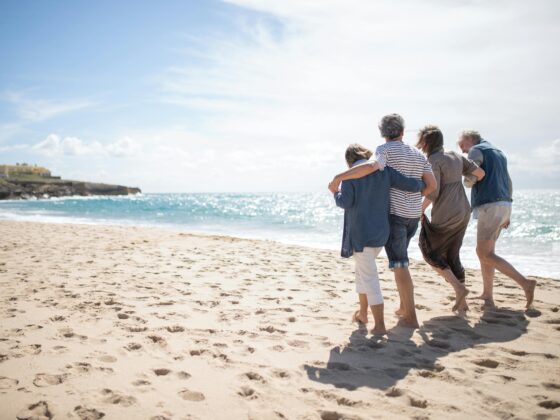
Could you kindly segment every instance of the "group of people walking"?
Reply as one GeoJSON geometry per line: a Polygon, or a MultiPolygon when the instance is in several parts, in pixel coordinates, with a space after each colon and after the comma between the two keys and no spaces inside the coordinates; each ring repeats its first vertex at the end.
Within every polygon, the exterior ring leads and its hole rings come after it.
{"type": "Polygon", "coordinates": [[[486,308],[493,308],[493,278],[496,269],[516,281],[524,291],[528,309],[533,301],[536,281],[527,279],[504,259],[495,254],[495,246],[502,229],[509,227],[512,201],[512,185],[505,156],[500,150],[485,140],[474,129],[460,133],[458,144],[463,153],[467,153],[468,157],[444,149],[443,134],[437,126],[429,125],[420,130],[415,148],[403,143],[404,121],[399,114],[390,114],[380,119],[379,128],[385,143],[377,147],[375,154],[364,146],[353,144],[347,148],[345,156],[349,169],[335,176],[329,185],[337,205],[345,210],[341,256],[347,257],[353,256],[355,261],[356,284],[360,305],[353,318],[357,322],[368,323],[368,305],[374,318],[374,334],[386,334],[383,300],[376,264],[376,257],[384,246],[389,262],[389,268],[393,271],[401,303],[396,312],[400,319],[398,324],[415,329],[419,326],[414,303],[414,287],[408,266],[409,262],[407,248],[420,223],[419,245],[426,262],[453,287],[456,297],[453,311],[464,312],[468,310],[467,297],[469,292],[465,285],[465,273],[460,258],[460,250],[471,212],[477,221],[477,254],[480,260],[484,291],[480,296],[486,308]],[[471,188],[471,203],[467,199],[463,184],[471,188]],[[423,212],[431,205],[431,221],[423,212]]]}

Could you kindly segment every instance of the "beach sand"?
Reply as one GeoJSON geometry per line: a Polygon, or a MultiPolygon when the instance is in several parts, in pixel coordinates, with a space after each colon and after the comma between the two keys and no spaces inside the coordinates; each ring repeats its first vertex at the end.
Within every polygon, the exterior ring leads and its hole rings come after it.
{"type": "MultiPolygon", "coordinates": [[[[52,418],[97,419],[249,419],[492,418],[560,418],[560,281],[539,278],[534,311],[524,314],[524,293],[512,281],[499,275],[494,289],[499,310],[484,313],[479,302],[469,298],[471,310],[465,319],[452,315],[453,292],[424,262],[411,264],[421,329],[416,331],[396,327],[385,338],[376,338],[349,320],[357,306],[352,261],[339,258],[338,252],[284,245],[273,242],[188,234],[160,229],[2,221],[0,225],[0,419],[52,418]]],[[[384,259],[379,259],[387,327],[391,329],[397,320],[393,313],[398,304],[395,283],[384,259]]],[[[480,272],[467,270],[467,283],[474,298],[481,290],[480,272]]]]}

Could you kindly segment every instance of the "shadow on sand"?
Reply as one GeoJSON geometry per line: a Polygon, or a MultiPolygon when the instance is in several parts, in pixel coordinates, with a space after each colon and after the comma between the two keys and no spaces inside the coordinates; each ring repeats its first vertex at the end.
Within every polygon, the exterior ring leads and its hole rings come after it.
{"type": "MultiPolygon", "coordinates": [[[[442,371],[444,367],[437,363],[438,359],[452,353],[488,343],[496,343],[513,341],[527,332],[528,320],[523,312],[504,309],[485,312],[475,325],[471,326],[466,319],[455,316],[446,316],[433,318],[423,324],[419,331],[424,342],[419,346],[411,340],[413,330],[397,327],[392,329],[387,338],[367,338],[367,329],[363,325],[351,333],[348,344],[344,347],[338,346],[331,349],[329,359],[326,366],[304,365],[309,379],[349,390],[365,387],[384,389],[391,387],[398,381],[406,377],[412,369],[421,370],[421,376],[431,376],[436,372],[442,371]]],[[[489,359],[473,359],[471,362],[483,367],[496,367],[499,362],[489,359]]]]}

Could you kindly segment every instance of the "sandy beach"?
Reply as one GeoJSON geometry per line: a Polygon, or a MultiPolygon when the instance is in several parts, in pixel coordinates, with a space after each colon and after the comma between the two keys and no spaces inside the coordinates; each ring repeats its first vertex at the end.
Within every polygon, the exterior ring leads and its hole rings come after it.
{"type": "MultiPolygon", "coordinates": [[[[356,306],[352,261],[339,258],[338,252],[227,237],[194,235],[160,229],[20,222],[0,222],[2,242],[0,249],[0,419],[252,419],[489,418],[558,418],[560,414],[560,282],[539,277],[534,310],[524,313],[524,293],[510,280],[498,275],[494,291],[499,310],[483,312],[478,301],[469,298],[471,310],[465,319],[452,315],[453,291],[422,261],[411,265],[421,330],[393,328],[397,320],[393,313],[398,304],[394,282],[384,259],[379,260],[389,336],[378,338],[349,321],[356,306]]],[[[482,288],[479,271],[467,270],[467,283],[474,298],[482,288]]]]}

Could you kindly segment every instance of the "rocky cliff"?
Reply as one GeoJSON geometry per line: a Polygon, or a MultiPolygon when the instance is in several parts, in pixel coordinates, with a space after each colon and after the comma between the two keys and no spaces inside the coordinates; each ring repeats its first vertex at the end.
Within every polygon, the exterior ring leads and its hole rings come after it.
{"type": "Polygon", "coordinates": [[[33,197],[40,198],[71,196],[75,195],[80,196],[109,195],[123,195],[136,194],[142,191],[138,188],[115,185],[75,181],[58,180],[55,182],[48,180],[43,181],[39,180],[35,181],[23,180],[5,179],[0,181],[0,200],[5,199],[28,199],[33,197]]]}

